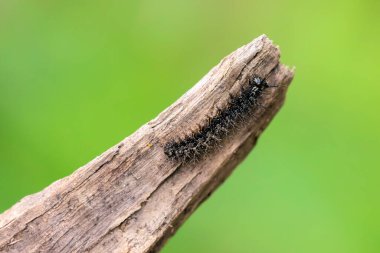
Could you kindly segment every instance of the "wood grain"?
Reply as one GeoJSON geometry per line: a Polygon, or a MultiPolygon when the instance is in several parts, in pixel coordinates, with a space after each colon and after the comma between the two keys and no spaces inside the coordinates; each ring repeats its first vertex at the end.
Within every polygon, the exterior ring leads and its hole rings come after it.
{"type": "Polygon", "coordinates": [[[134,133],[67,177],[57,181],[38,193],[28,196],[0,215],[0,252],[156,252],[187,218],[228,176],[232,171],[244,158],[256,143],[258,137],[274,116],[284,102],[286,90],[293,77],[293,71],[279,63],[280,51],[266,36],[262,35],[250,43],[238,49],[226,57],[191,89],[153,120],[144,125],[134,133]],[[236,94],[252,75],[264,76],[270,84],[274,84],[279,87],[269,89],[260,102],[266,108],[260,107],[255,112],[257,119],[247,119],[242,127],[224,141],[222,147],[211,153],[204,159],[195,163],[184,164],[168,161],[163,152],[163,146],[169,140],[189,133],[206,119],[216,113],[217,107],[223,107],[229,99],[229,93],[236,94]]]}

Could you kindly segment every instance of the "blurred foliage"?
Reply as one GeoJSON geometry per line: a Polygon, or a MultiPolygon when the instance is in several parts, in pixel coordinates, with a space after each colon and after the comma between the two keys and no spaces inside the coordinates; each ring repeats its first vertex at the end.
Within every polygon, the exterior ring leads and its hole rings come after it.
{"type": "Polygon", "coordinates": [[[146,1],[86,0],[82,1],[0,0],[0,211],[5,210],[24,196],[39,191],[52,182],[67,175],[131,133],[177,99],[227,54],[265,32],[282,49],[282,62],[296,67],[296,75],[291,87],[284,107],[263,135],[254,151],[209,200],[201,206],[164,248],[163,252],[219,252],[292,253],[296,252],[353,253],[380,252],[379,162],[380,130],[379,108],[380,2],[375,0],[302,1],[298,0],[278,1],[176,0],[146,1]]]}

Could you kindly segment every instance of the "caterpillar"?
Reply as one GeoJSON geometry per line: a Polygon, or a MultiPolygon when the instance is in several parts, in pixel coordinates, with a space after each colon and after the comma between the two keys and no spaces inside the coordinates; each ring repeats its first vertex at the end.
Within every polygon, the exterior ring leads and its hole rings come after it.
{"type": "Polygon", "coordinates": [[[252,116],[254,109],[261,105],[258,103],[258,99],[263,95],[264,90],[270,87],[276,87],[267,84],[266,80],[257,76],[253,76],[239,94],[232,96],[232,94],[223,110],[219,109],[215,116],[208,119],[208,121],[195,132],[194,132],[182,139],[178,140],[171,140],[164,145],[164,153],[170,160],[185,163],[199,160],[211,150],[220,145],[224,138],[230,134],[235,129],[239,126],[246,117],[252,116]]]}

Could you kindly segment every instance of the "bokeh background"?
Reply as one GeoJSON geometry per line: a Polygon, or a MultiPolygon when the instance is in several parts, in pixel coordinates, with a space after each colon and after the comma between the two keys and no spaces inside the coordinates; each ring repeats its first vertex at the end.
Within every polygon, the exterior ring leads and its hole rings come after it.
{"type": "Polygon", "coordinates": [[[296,75],[283,108],[260,139],[257,147],[210,199],[198,209],[164,248],[163,253],[180,252],[330,253],[380,253],[380,172],[379,168],[380,126],[379,108],[380,4],[379,0],[263,1],[192,0],[127,0],[74,0],[0,0],[0,213],[24,196],[39,191],[54,181],[69,174],[130,134],[173,102],[195,83],[227,54],[265,32],[281,49],[283,63],[296,67],[296,75]]]}

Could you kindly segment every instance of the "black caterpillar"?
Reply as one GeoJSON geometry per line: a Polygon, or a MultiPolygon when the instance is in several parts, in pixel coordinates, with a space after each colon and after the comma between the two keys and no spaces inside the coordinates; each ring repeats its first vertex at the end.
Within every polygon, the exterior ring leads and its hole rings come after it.
{"type": "Polygon", "coordinates": [[[169,159],[180,162],[189,162],[198,160],[204,156],[208,151],[213,149],[220,144],[225,136],[226,136],[242,122],[244,118],[251,115],[254,109],[259,106],[258,99],[266,88],[276,86],[269,86],[265,80],[259,77],[255,76],[249,81],[249,83],[237,96],[231,96],[224,110],[218,110],[217,115],[209,119],[207,123],[196,132],[192,133],[183,139],[178,141],[169,141],[164,147],[164,152],[169,159]]]}

